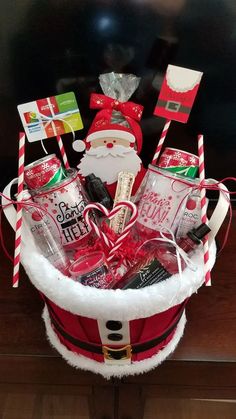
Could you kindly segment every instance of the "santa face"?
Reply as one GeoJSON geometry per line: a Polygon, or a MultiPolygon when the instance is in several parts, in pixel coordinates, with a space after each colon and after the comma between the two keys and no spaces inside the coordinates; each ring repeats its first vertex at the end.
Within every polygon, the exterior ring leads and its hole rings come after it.
{"type": "Polygon", "coordinates": [[[111,184],[117,181],[119,172],[123,171],[127,171],[132,173],[136,176],[141,167],[141,161],[133,147],[130,147],[130,143],[126,139],[111,138],[95,139],[91,142],[91,148],[86,151],[80,163],[77,167],[79,168],[79,173],[84,177],[92,173],[99,177],[104,182],[111,184]]]}

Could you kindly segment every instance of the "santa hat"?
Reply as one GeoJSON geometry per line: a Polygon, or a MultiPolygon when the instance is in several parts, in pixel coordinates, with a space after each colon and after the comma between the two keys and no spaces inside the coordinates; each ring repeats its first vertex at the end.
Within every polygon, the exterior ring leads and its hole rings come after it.
{"type": "Polygon", "coordinates": [[[89,148],[89,144],[96,139],[107,138],[111,137],[125,140],[131,144],[131,146],[136,145],[138,154],[140,153],[142,146],[142,134],[141,129],[138,122],[133,119],[129,117],[125,116],[125,120],[126,120],[129,126],[119,125],[121,124],[115,123],[116,124],[111,123],[112,110],[105,109],[98,112],[93,121],[88,132],[88,134],[85,140],[86,142],[86,147],[89,148]]]}

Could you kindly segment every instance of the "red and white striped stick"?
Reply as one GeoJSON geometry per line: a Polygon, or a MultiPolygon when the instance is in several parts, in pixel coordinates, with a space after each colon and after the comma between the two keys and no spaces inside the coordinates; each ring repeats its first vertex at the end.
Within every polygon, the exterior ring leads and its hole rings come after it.
{"type": "Polygon", "coordinates": [[[108,209],[101,204],[99,203],[91,203],[86,206],[83,212],[83,215],[87,224],[94,230],[97,235],[103,243],[108,249],[112,248],[113,244],[108,238],[104,232],[100,229],[90,216],[89,214],[91,210],[98,210],[108,217],[110,213],[108,209]]]}
{"type": "Polygon", "coordinates": [[[57,135],[56,137],[59,147],[60,151],[63,161],[65,168],[68,169],[70,168],[67,157],[65,149],[62,141],[61,136],[57,135]]]}
{"type": "MultiPolygon", "coordinates": [[[[199,167],[199,174],[200,182],[204,182],[205,178],[205,173],[204,152],[204,148],[203,135],[198,135],[198,145],[199,167]]],[[[205,278],[205,285],[210,286],[211,284],[211,275],[209,267],[209,251],[208,238],[207,236],[203,239],[204,249],[204,256],[205,278]]],[[[206,223],[207,225],[207,208],[206,193],[206,189],[202,187],[200,191],[201,195],[201,219],[202,223],[206,223]]]]}
{"type": "Polygon", "coordinates": [[[138,212],[136,205],[133,202],[129,201],[119,201],[121,202],[117,203],[114,209],[119,209],[124,206],[127,206],[131,211],[131,217],[129,221],[126,225],[123,231],[118,237],[109,253],[107,260],[111,261],[115,255],[116,251],[120,248],[131,229],[137,220],[138,212]]]}
{"type": "Polygon", "coordinates": [[[165,140],[171,122],[172,121],[167,119],[166,121],[159,141],[154,155],[151,163],[154,165],[156,164],[158,158],[162,148],[162,146],[165,140]]]}
{"type": "MultiPolygon", "coordinates": [[[[19,279],[20,256],[21,246],[21,242],[22,220],[22,208],[18,203],[17,206],[16,230],[15,235],[15,248],[14,252],[13,271],[13,287],[18,287],[19,279]]],[[[17,197],[17,201],[22,201],[23,190],[24,178],[24,172],[25,150],[25,133],[21,132],[19,134],[19,145],[18,168],[18,184],[17,197]]]]}

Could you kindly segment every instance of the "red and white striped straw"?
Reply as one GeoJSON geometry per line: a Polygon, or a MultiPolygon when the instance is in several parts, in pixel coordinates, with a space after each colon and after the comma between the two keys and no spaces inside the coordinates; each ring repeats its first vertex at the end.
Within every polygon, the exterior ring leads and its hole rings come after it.
{"type": "Polygon", "coordinates": [[[63,161],[65,168],[68,169],[70,168],[67,157],[65,149],[62,141],[61,136],[58,135],[56,136],[60,151],[63,161]]]}
{"type": "MultiPolygon", "coordinates": [[[[19,279],[20,256],[21,246],[21,242],[22,220],[22,208],[18,203],[17,208],[16,228],[15,237],[15,247],[14,251],[13,272],[13,287],[18,287],[19,279]]],[[[23,190],[24,178],[24,172],[25,150],[25,133],[21,132],[19,134],[19,145],[18,168],[18,182],[17,197],[17,201],[22,201],[23,190]]]]}
{"type": "Polygon", "coordinates": [[[154,155],[151,163],[154,165],[156,164],[158,158],[162,148],[162,146],[165,140],[171,122],[172,121],[167,119],[166,121],[159,141],[154,155]]]}
{"type": "MultiPolygon", "coordinates": [[[[204,182],[205,178],[205,172],[204,151],[204,146],[203,135],[198,135],[198,145],[199,167],[199,174],[200,182],[204,182]]],[[[208,238],[207,236],[203,239],[204,249],[204,256],[205,278],[205,285],[210,286],[211,284],[211,275],[209,267],[209,251],[208,238]]],[[[200,191],[201,195],[201,222],[207,224],[207,208],[206,193],[206,189],[202,187],[200,191]]]]}

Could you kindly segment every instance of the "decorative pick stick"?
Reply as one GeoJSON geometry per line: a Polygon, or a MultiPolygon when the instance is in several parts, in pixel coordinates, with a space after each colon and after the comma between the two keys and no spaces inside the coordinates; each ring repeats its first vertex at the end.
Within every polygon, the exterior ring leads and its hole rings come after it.
{"type": "Polygon", "coordinates": [[[162,132],[161,135],[160,139],[157,146],[155,153],[152,160],[152,164],[155,165],[159,156],[160,153],[168,131],[171,122],[172,121],[167,119],[162,132]]]}
{"type": "MultiPolygon", "coordinates": [[[[22,207],[17,203],[17,214],[16,223],[15,242],[14,260],[13,265],[13,287],[18,287],[19,279],[20,256],[21,246],[21,242],[22,220],[22,207]]],[[[18,182],[17,201],[22,201],[23,192],[24,178],[24,172],[25,150],[25,133],[20,132],[19,137],[19,146],[18,169],[18,182]]]]}
{"type": "MultiPolygon", "coordinates": [[[[204,150],[203,135],[198,135],[198,145],[199,167],[199,173],[200,183],[204,182],[205,178],[205,171],[204,154],[204,150]]],[[[207,236],[203,238],[204,250],[204,255],[205,277],[205,284],[208,286],[212,285],[211,284],[211,276],[209,266],[209,253],[208,238],[207,236]]],[[[206,193],[206,189],[202,187],[200,191],[201,195],[201,222],[207,224],[207,210],[206,193]]]]}
{"type": "Polygon", "coordinates": [[[61,136],[57,135],[56,137],[59,147],[60,151],[63,161],[65,168],[68,169],[70,168],[67,157],[65,149],[62,141],[61,136]]]}

